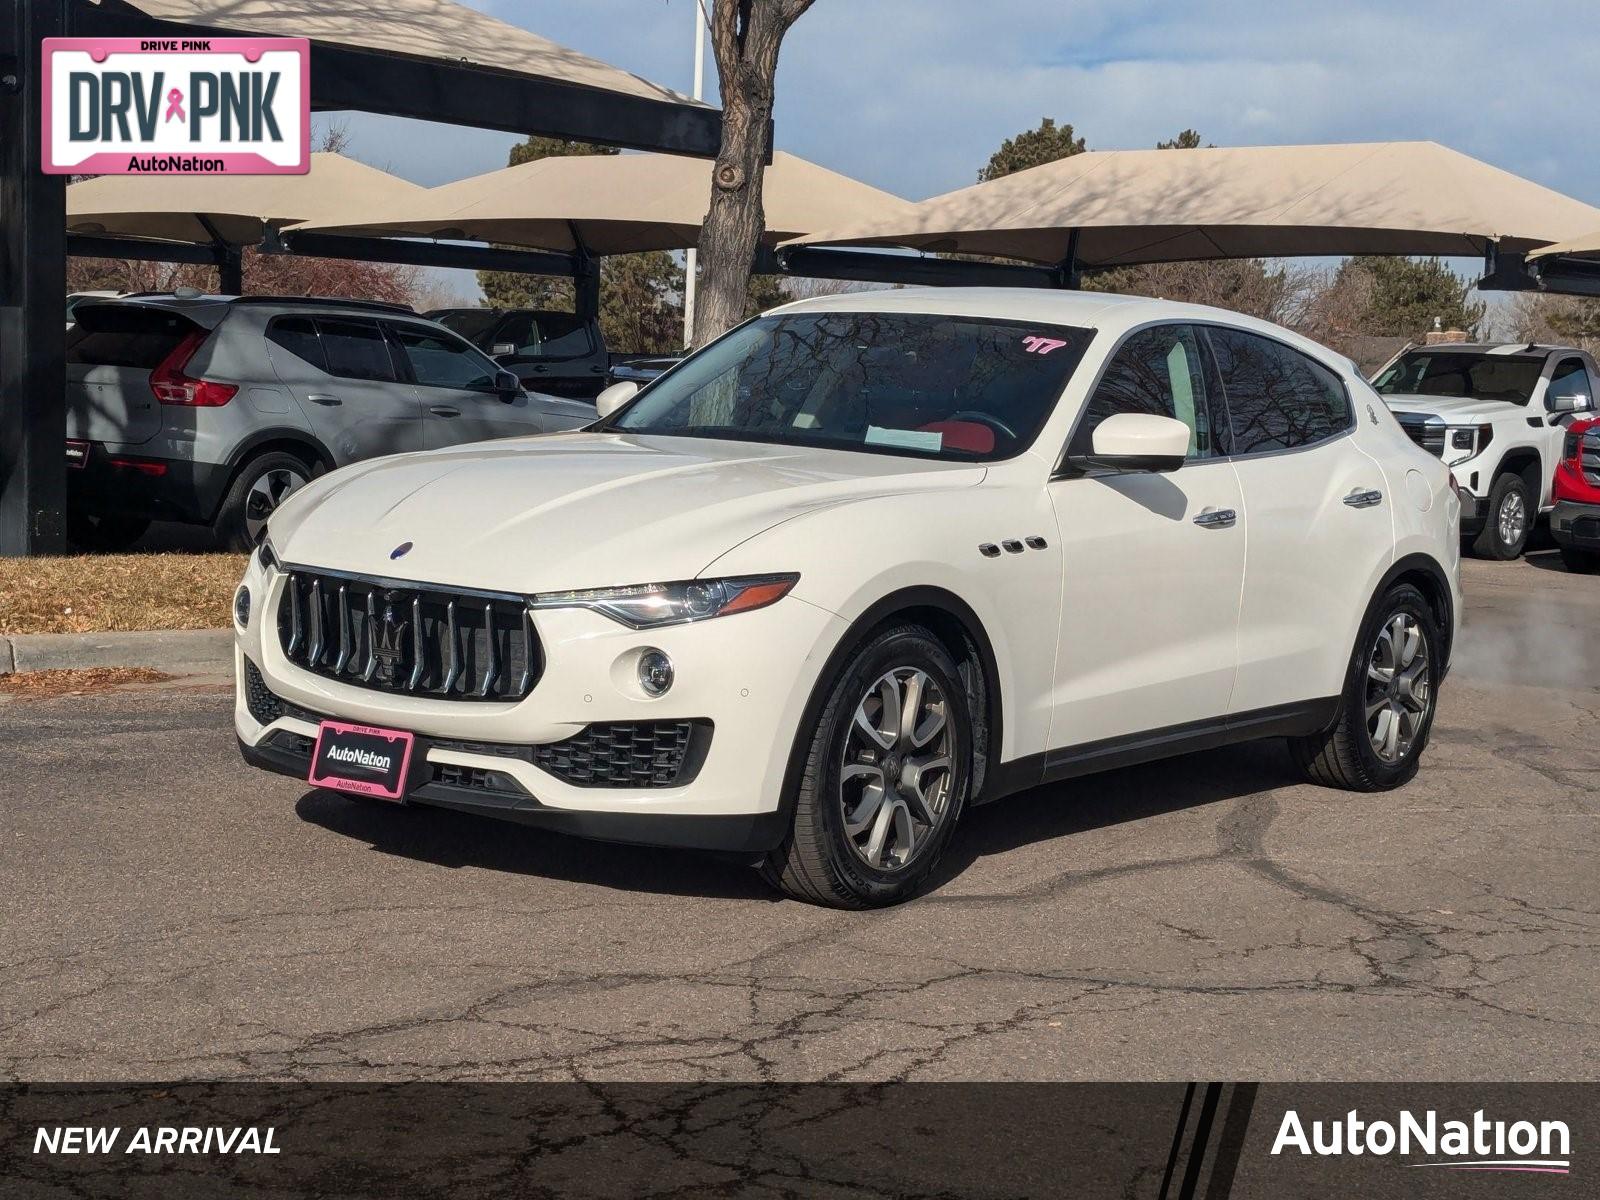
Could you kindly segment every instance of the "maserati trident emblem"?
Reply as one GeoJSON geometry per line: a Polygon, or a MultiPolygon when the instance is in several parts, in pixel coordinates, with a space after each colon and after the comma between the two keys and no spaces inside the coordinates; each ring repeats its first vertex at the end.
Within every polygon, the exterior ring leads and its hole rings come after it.
{"type": "Polygon", "coordinates": [[[395,682],[404,657],[404,639],[408,622],[398,617],[392,605],[386,603],[381,616],[375,620],[375,628],[370,632],[375,676],[380,683],[391,684],[395,682]]]}
{"type": "Polygon", "coordinates": [[[402,557],[410,551],[413,547],[412,541],[406,541],[395,547],[391,552],[389,556],[391,560],[396,560],[402,557]]]}

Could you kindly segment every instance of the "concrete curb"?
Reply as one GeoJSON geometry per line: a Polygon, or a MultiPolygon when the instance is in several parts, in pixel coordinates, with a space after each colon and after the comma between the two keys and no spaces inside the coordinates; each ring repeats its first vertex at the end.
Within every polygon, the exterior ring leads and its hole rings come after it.
{"type": "Polygon", "coordinates": [[[0,674],[57,669],[78,669],[112,667],[145,667],[175,674],[230,673],[233,662],[233,632],[229,629],[211,630],[76,634],[17,635],[0,638],[0,674]]]}

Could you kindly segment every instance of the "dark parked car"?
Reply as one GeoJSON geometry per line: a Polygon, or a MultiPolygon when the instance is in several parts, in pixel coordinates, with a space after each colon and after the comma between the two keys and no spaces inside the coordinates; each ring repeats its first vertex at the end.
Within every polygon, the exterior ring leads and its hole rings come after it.
{"type": "Polygon", "coordinates": [[[610,356],[598,323],[569,312],[550,310],[478,308],[437,309],[425,315],[459,334],[514,374],[530,389],[555,395],[591,399],[606,386],[610,356]]]}

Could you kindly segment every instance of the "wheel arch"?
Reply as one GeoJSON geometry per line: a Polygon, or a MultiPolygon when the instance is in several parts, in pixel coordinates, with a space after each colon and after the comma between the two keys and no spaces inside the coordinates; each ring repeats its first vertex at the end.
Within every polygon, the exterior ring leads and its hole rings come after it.
{"type": "Polygon", "coordinates": [[[1547,490],[1544,485],[1544,471],[1541,451],[1535,446],[1517,446],[1508,449],[1497,464],[1490,481],[1492,487],[1494,480],[1507,473],[1519,475],[1529,490],[1532,505],[1536,516],[1547,490]]]}
{"type": "Polygon", "coordinates": [[[802,734],[816,728],[833,687],[852,656],[879,630],[890,624],[909,622],[925,625],[947,649],[961,670],[976,721],[971,804],[982,803],[984,789],[995,780],[1002,745],[1003,699],[996,656],[988,634],[976,612],[955,593],[938,586],[911,586],[889,593],[872,604],[853,621],[831,651],[808,696],[786,763],[779,809],[791,812],[807,752],[802,734]]]}
{"type": "Polygon", "coordinates": [[[1448,671],[1451,658],[1456,620],[1453,595],[1445,568],[1434,558],[1424,553],[1412,553],[1397,560],[1382,577],[1369,600],[1368,612],[1390,588],[1398,583],[1410,583],[1421,592],[1433,610],[1443,642],[1444,666],[1440,673],[1441,680],[1448,671]]]}

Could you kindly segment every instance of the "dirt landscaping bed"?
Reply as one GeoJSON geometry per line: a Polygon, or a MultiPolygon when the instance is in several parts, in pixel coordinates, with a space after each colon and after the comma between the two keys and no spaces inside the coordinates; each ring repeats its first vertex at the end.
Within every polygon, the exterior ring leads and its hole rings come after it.
{"type": "Polygon", "coordinates": [[[120,632],[168,629],[179,630],[222,628],[229,624],[231,597],[244,571],[247,556],[236,554],[139,554],[0,559],[0,635],[120,632]]]}

